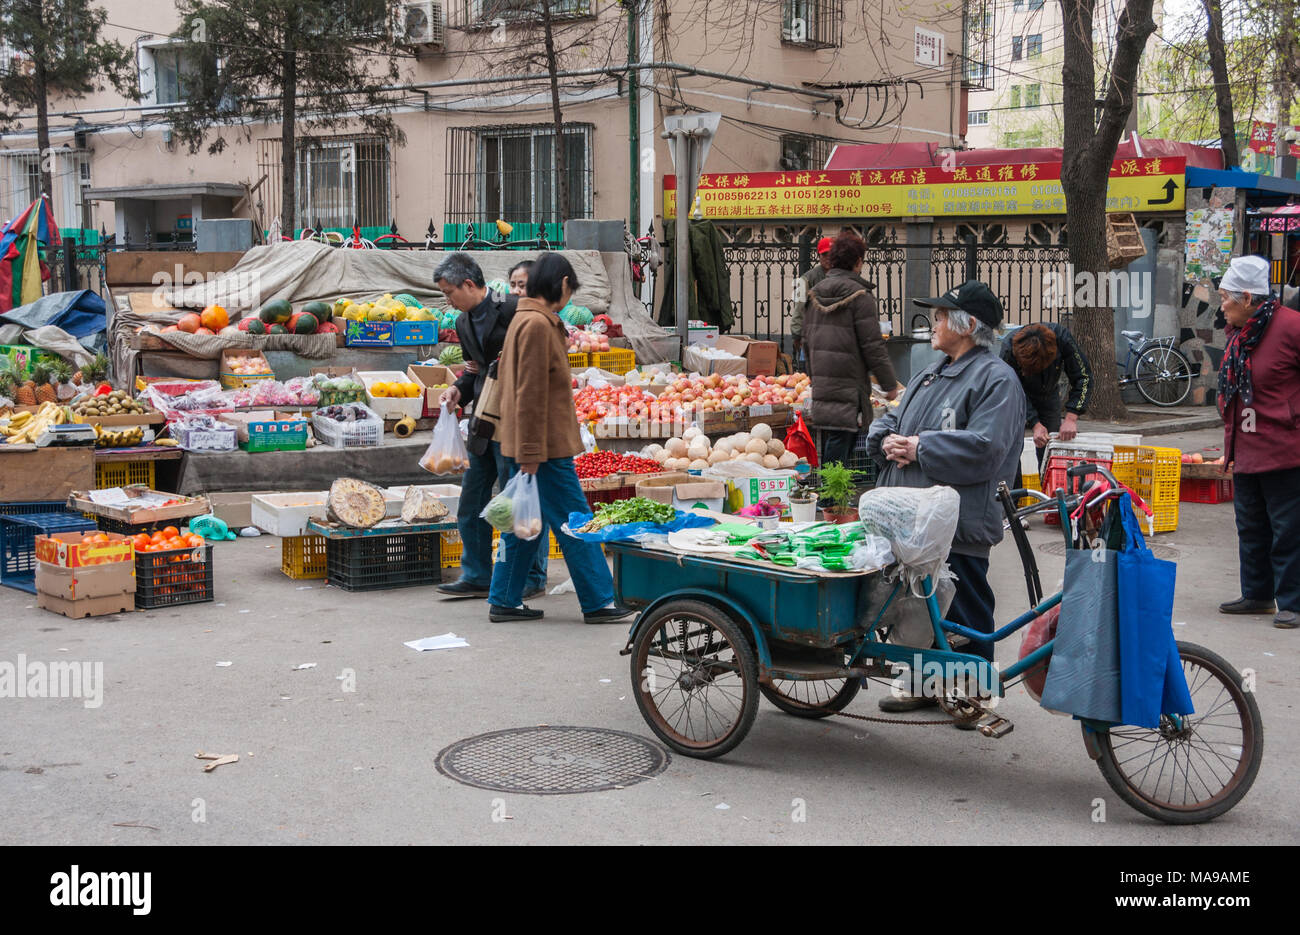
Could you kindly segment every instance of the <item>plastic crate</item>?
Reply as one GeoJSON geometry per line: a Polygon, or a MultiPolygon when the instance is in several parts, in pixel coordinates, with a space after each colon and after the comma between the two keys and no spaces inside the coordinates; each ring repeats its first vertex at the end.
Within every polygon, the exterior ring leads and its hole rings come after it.
{"type": "Polygon", "coordinates": [[[66,501],[15,501],[11,502],[0,503],[0,516],[10,516],[40,513],[56,512],[64,508],[66,501]]]}
{"type": "Polygon", "coordinates": [[[46,512],[35,512],[16,515],[0,516],[0,584],[35,594],[34,578],[37,560],[35,556],[35,540],[37,536],[60,532],[94,531],[96,525],[78,514],[63,510],[54,510],[46,512]]]}
{"type": "MultiPolygon", "coordinates": [[[[864,432],[857,439],[845,466],[859,475],[856,479],[859,488],[874,487],[879,475],[879,465],[868,455],[867,444],[867,436],[864,432]]],[[[820,485],[820,467],[810,471],[802,480],[809,485],[816,487],[820,485]]],[[[814,430],[814,442],[817,448],[819,460],[824,449],[825,439],[824,430],[814,430]]]]}
{"type": "Polygon", "coordinates": [[[384,428],[383,420],[375,413],[367,408],[372,417],[354,422],[340,422],[318,415],[313,415],[311,423],[317,439],[324,444],[340,448],[377,446],[381,444],[384,428]]]}
{"type": "Polygon", "coordinates": [[[440,564],[442,568],[460,567],[463,553],[463,543],[458,531],[452,532],[442,532],[441,555],[440,564]]]}
{"type": "Polygon", "coordinates": [[[155,532],[168,526],[175,526],[179,528],[187,524],[188,519],[173,519],[133,524],[125,521],[93,514],[83,514],[97,523],[98,527],[101,531],[118,533],[131,536],[142,533],[151,535],[155,532]]]}
{"type": "Polygon", "coordinates": [[[441,583],[440,551],[440,532],[372,535],[327,540],[326,566],[328,583],[347,591],[361,591],[432,585],[441,583]]]}
{"type": "MultiPolygon", "coordinates": [[[[563,554],[553,529],[549,534],[548,560],[563,560],[563,554]]],[[[494,530],[492,544],[492,561],[494,565],[497,560],[500,537],[500,533],[494,530]]],[[[459,560],[461,544],[457,538],[457,557],[456,564],[459,565],[459,560]]]]}
{"type": "Polygon", "coordinates": [[[1136,471],[1138,447],[1116,445],[1113,450],[1113,455],[1110,468],[1111,472],[1120,483],[1136,492],[1137,484],[1137,475],[1136,471]]]}
{"type": "Polygon", "coordinates": [[[595,352],[591,354],[590,366],[618,375],[622,375],[635,368],[636,364],[635,352],[631,349],[621,348],[613,348],[606,352],[595,352]]]}
{"type": "Polygon", "coordinates": [[[322,535],[301,535],[282,538],[282,573],[292,579],[318,579],[325,578],[327,573],[326,540],[322,535]]]}
{"type": "Polygon", "coordinates": [[[1140,446],[1137,455],[1135,490],[1152,509],[1154,514],[1154,532],[1158,533],[1176,530],[1178,523],[1178,510],[1181,476],[1181,450],[1174,448],[1140,446]]]}
{"type": "Polygon", "coordinates": [[[138,610],[214,601],[212,557],[213,546],[205,545],[200,547],[158,552],[136,553],[136,588],[135,605],[138,610]]]}
{"type": "Polygon", "coordinates": [[[1214,479],[1186,478],[1180,481],[1180,501],[1208,504],[1216,504],[1233,501],[1234,496],[1234,487],[1232,478],[1214,479]]]}
{"type": "Polygon", "coordinates": [[[101,489],[141,484],[155,490],[155,462],[147,460],[131,461],[100,463],[95,464],[96,480],[96,487],[101,489]]]}
{"type": "Polygon", "coordinates": [[[585,370],[589,365],[589,354],[584,352],[572,352],[567,355],[571,370],[585,370]]]}
{"type": "MultiPolygon", "coordinates": [[[[1037,474],[1026,474],[1022,476],[1022,488],[1026,489],[1041,490],[1041,477],[1037,474]]],[[[1024,497],[1016,502],[1016,507],[1021,508],[1032,505],[1037,502],[1035,498],[1029,497],[1024,497]]]]}

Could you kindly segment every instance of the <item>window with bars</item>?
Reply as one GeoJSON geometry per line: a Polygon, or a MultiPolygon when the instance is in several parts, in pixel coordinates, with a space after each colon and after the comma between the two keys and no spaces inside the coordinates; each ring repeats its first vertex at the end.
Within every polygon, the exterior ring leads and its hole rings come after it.
{"type": "Polygon", "coordinates": [[[27,56],[0,38],[0,74],[8,74],[12,72],[25,71],[29,73],[34,69],[32,60],[27,56]]]}
{"type": "Polygon", "coordinates": [[[781,40],[785,44],[815,49],[837,47],[841,46],[841,26],[843,18],[843,0],[784,0],[783,5],[781,40]]]}
{"type": "Polygon", "coordinates": [[[1024,106],[1027,108],[1035,108],[1040,105],[1041,89],[1041,85],[1035,84],[1033,85],[1027,85],[1024,90],[1024,106]]]}
{"type": "Polygon", "coordinates": [[[778,159],[778,169],[789,171],[823,169],[829,159],[832,146],[831,142],[824,138],[793,134],[780,136],[780,155],[778,159]]]}
{"type": "MultiPolygon", "coordinates": [[[[454,0],[448,5],[453,28],[467,29],[488,28],[502,22],[539,21],[541,11],[541,0],[454,0]]],[[[549,4],[551,19],[556,20],[580,19],[594,15],[594,0],[550,0],[549,4]]]]}
{"type": "MultiPolygon", "coordinates": [[[[307,227],[338,228],[388,226],[392,221],[390,152],[388,142],[381,138],[362,135],[328,138],[304,138],[297,141],[295,148],[295,230],[307,227]]],[[[268,195],[264,219],[266,224],[280,215],[280,166],[281,148],[279,139],[259,140],[258,169],[273,183],[262,188],[268,195]]]]}
{"type": "Polygon", "coordinates": [[[965,0],[963,7],[963,84],[967,89],[994,90],[994,0],[965,0]]]}
{"type": "MultiPolygon", "coordinates": [[[[450,128],[447,155],[448,223],[487,223],[501,218],[512,223],[557,223],[560,219],[555,161],[555,131],[553,125],[511,125],[475,128],[450,128]]],[[[590,218],[594,216],[594,190],[592,160],[592,124],[574,124],[564,126],[565,161],[568,190],[567,218],[590,218]]]]}
{"type": "MultiPolygon", "coordinates": [[[[55,147],[51,166],[52,204],[56,222],[60,228],[83,228],[82,182],[89,179],[89,155],[82,151],[55,147]]],[[[7,222],[27,208],[41,194],[41,167],[39,154],[34,150],[15,152],[0,152],[0,224],[7,222]]]]}

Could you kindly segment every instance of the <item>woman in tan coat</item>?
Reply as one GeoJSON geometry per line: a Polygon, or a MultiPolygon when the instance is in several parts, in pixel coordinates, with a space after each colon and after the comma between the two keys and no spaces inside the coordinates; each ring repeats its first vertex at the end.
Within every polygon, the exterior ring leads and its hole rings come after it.
{"type": "MultiPolygon", "coordinates": [[[[561,530],[571,513],[589,511],[572,459],[583,450],[572,394],[572,378],[568,362],[566,327],[557,315],[580,286],[571,264],[560,254],[543,253],[530,271],[526,297],[520,299],[508,330],[498,366],[502,422],[499,428],[500,445],[511,475],[516,469],[536,478],[543,520],[555,532],[587,623],[615,622],[631,615],[633,610],[615,604],[612,578],[600,546],[565,535],[561,530]]],[[[502,536],[502,557],[494,568],[489,598],[489,619],[494,622],[542,618],[544,612],[523,606],[522,595],[537,549],[546,545],[544,536],[525,541],[505,532],[502,536]]]]}

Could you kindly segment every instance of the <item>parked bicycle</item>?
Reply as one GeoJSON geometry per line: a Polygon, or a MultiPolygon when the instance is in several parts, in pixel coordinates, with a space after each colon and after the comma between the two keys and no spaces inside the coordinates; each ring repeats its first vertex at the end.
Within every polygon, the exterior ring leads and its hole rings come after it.
{"type": "Polygon", "coordinates": [[[1117,363],[1126,374],[1118,380],[1121,388],[1133,385],[1146,400],[1155,405],[1165,407],[1176,406],[1183,402],[1190,390],[1193,372],[1190,362],[1174,345],[1176,340],[1173,336],[1148,339],[1141,331],[1122,331],[1122,336],[1128,341],[1127,361],[1117,363]]]}

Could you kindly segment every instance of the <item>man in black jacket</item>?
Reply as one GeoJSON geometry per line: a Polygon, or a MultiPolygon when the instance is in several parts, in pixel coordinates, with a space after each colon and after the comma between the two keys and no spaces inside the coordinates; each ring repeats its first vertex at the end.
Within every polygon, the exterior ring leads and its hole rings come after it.
{"type": "Polygon", "coordinates": [[[1077,436],[1077,419],[1086,409],[1091,395],[1093,378],[1089,361],[1068,329],[1057,323],[1035,323],[1018,328],[1002,345],[1001,357],[1018,374],[1027,402],[1027,426],[1031,427],[1041,470],[1050,432],[1057,432],[1061,440],[1068,441],[1077,436]],[[1070,392],[1065,404],[1066,413],[1063,418],[1059,386],[1062,371],[1068,376],[1070,392]]]}
{"type": "MultiPolygon", "coordinates": [[[[457,252],[450,255],[435,268],[433,279],[453,307],[461,311],[455,326],[465,360],[465,371],[442,395],[439,402],[454,411],[457,406],[469,406],[482,391],[489,365],[499,357],[518,299],[513,294],[498,298],[486,289],[483,271],[469,255],[457,252]]],[[[462,542],[461,576],[457,581],[439,586],[440,593],[460,598],[487,597],[491,581],[492,527],[479,516],[493,494],[494,483],[504,488],[510,478],[497,441],[470,437],[469,450],[470,466],[462,480],[457,522],[462,542]]],[[[545,593],[548,548],[540,548],[525,588],[525,598],[545,593]]],[[[547,529],[541,535],[549,537],[547,529]]]]}

